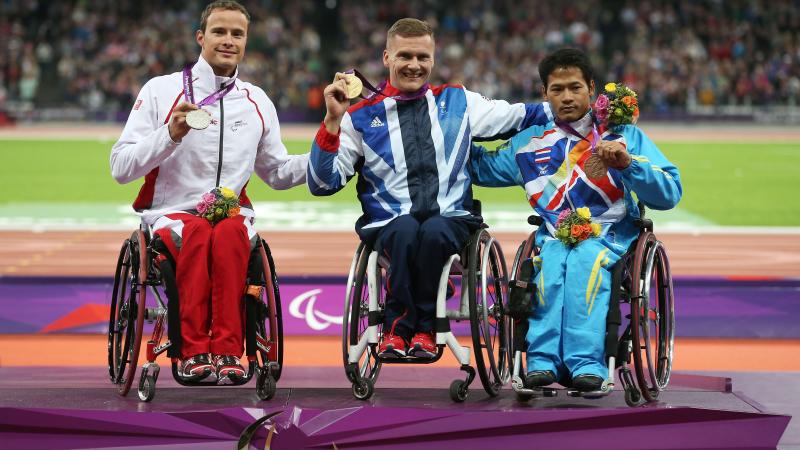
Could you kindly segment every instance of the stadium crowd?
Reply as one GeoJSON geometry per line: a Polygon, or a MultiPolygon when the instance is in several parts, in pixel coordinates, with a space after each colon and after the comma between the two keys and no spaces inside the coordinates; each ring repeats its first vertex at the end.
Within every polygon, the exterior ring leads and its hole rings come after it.
{"type": "MultiPolygon", "coordinates": [[[[384,74],[378,51],[384,46],[386,29],[396,19],[407,16],[425,19],[435,27],[438,54],[433,81],[460,83],[487,96],[515,100],[539,99],[538,61],[548,52],[561,46],[576,46],[588,52],[598,70],[597,81],[622,81],[639,92],[643,111],[681,111],[693,105],[731,105],[796,104],[800,98],[800,0],[708,0],[656,1],[592,0],[581,2],[518,0],[410,0],[403,2],[369,0],[243,0],[252,15],[247,54],[239,75],[265,88],[282,116],[291,120],[317,120],[324,110],[321,91],[336,70],[357,67],[377,84],[384,74]]],[[[141,84],[152,76],[178,70],[198,53],[193,37],[204,2],[162,2],[151,0],[69,0],[54,2],[35,0],[1,0],[0,11],[0,111],[4,103],[42,107],[77,107],[99,120],[124,120],[141,84]]]]}

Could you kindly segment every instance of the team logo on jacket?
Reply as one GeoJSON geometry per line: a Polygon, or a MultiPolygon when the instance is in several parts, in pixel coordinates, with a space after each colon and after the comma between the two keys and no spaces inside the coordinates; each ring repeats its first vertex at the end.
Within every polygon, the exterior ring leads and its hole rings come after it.
{"type": "Polygon", "coordinates": [[[232,132],[236,132],[237,130],[246,126],[247,126],[247,122],[244,120],[237,120],[232,124],[230,128],[232,132]]]}
{"type": "Polygon", "coordinates": [[[534,150],[534,162],[539,171],[539,174],[542,175],[546,173],[548,165],[551,159],[551,148],[547,147],[534,150]]]}
{"type": "Polygon", "coordinates": [[[375,116],[370,124],[371,129],[372,128],[375,128],[384,126],[384,124],[380,119],[379,117],[375,116]]]}

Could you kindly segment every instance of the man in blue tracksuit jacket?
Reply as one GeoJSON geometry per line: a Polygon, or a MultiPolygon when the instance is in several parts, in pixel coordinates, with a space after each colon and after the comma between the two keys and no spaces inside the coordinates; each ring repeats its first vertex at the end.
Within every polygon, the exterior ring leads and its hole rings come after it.
{"type": "Polygon", "coordinates": [[[545,221],[536,234],[536,245],[540,249],[541,265],[535,268],[533,277],[537,287],[532,315],[529,321],[526,388],[545,386],[559,380],[571,380],[573,387],[584,392],[598,390],[608,373],[603,346],[611,283],[610,270],[637,237],[639,230],[633,223],[639,214],[636,198],[648,207],[660,210],[670,209],[679,202],[682,192],[679,172],[640,129],[632,125],[623,125],[610,130],[596,124],[589,105],[594,92],[593,72],[587,57],[576,49],[562,49],[546,57],[539,66],[544,96],[554,111],[556,120],[544,126],[533,126],[519,133],[496,152],[488,152],[480,146],[472,146],[471,168],[474,183],[501,186],[521,185],[525,188],[530,204],[545,221]],[[564,210],[576,210],[583,207],[589,208],[593,222],[601,224],[601,235],[584,240],[571,248],[554,237],[558,216],[564,210]],[[606,175],[591,179],[583,169],[594,145],[597,154],[609,168],[606,175]]]}
{"type": "Polygon", "coordinates": [[[430,86],[427,82],[434,64],[434,34],[427,23],[414,19],[401,19],[389,29],[383,63],[389,70],[389,79],[377,88],[379,93],[350,107],[346,94],[348,86],[346,75],[339,73],[325,91],[327,113],[312,145],[307,181],[313,195],[330,195],[341,189],[351,177],[358,174],[357,191],[364,213],[355,226],[359,236],[391,259],[384,330],[379,352],[383,357],[435,357],[434,325],[436,290],[443,265],[449,256],[459,251],[481,221],[471,215],[471,177],[468,168],[472,137],[490,138],[507,133],[511,134],[535,124],[545,124],[553,119],[547,104],[525,105],[487,99],[458,85],[430,86]]]}

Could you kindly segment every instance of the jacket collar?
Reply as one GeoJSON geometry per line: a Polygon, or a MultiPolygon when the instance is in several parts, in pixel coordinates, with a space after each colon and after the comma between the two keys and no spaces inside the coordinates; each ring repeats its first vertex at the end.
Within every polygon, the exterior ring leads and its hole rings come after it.
{"type": "Polygon", "coordinates": [[[579,119],[568,124],[582,136],[587,137],[591,134],[591,131],[593,123],[593,116],[590,108],[585,115],[579,119]]]}
{"type": "Polygon", "coordinates": [[[226,86],[231,82],[235,82],[238,77],[238,65],[233,75],[230,77],[217,76],[208,62],[201,55],[195,64],[192,68],[192,75],[197,78],[196,83],[207,89],[214,91],[220,89],[223,85],[226,86]]]}

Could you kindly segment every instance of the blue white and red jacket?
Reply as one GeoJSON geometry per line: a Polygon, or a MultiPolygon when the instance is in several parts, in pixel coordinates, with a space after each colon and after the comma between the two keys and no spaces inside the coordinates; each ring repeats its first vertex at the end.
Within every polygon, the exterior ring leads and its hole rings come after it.
{"type": "Polygon", "coordinates": [[[410,214],[423,220],[434,215],[453,216],[467,215],[472,205],[471,190],[472,177],[468,169],[472,139],[487,140],[510,135],[536,124],[543,125],[553,118],[548,104],[513,104],[500,100],[490,100],[459,85],[432,86],[424,96],[415,100],[398,101],[390,97],[400,94],[398,90],[387,83],[384,93],[353,105],[343,117],[339,135],[331,135],[322,125],[312,145],[307,178],[309,189],[313,195],[330,195],[342,189],[352,176],[358,173],[357,192],[364,214],[358,224],[364,228],[381,227],[400,215],[410,214]]]}
{"type": "Polygon", "coordinates": [[[602,236],[608,244],[618,246],[623,252],[638,235],[639,230],[634,224],[634,219],[640,216],[637,200],[650,208],[660,210],[672,209],[682,197],[682,187],[678,168],[668,160],[651,140],[637,126],[625,125],[609,130],[596,127],[598,139],[619,142],[625,146],[633,161],[626,169],[609,169],[607,175],[591,180],[584,171],[584,165],[591,154],[591,143],[595,138],[592,130],[594,119],[590,111],[582,118],[570,124],[584,139],[578,137],[562,129],[552,122],[544,126],[533,126],[519,133],[496,151],[488,151],[477,144],[472,147],[473,177],[477,184],[496,186],[522,186],[534,211],[545,220],[537,235],[537,245],[541,246],[545,239],[553,239],[559,214],[562,210],[589,207],[593,221],[602,224],[602,236]]]}

